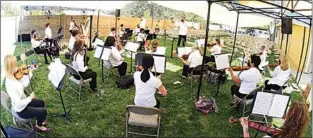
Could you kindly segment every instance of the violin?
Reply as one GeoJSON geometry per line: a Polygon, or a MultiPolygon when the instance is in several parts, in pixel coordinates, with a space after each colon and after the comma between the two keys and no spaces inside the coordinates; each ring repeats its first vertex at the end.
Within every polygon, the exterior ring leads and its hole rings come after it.
{"type": "Polygon", "coordinates": [[[243,67],[238,66],[235,66],[231,67],[233,71],[242,71],[247,70],[251,67],[247,66],[243,66],[243,67]]]}
{"type": "MultiPolygon", "coordinates": [[[[256,122],[250,121],[248,121],[248,127],[251,128],[255,129],[262,132],[269,134],[273,136],[277,135],[282,131],[279,129],[273,128],[267,125],[256,122]]],[[[232,116],[229,118],[229,122],[232,123],[240,123],[240,119],[238,118],[234,119],[232,116]]]]}
{"type": "Polygon", "coordinates": [[[116,40],[116,43],[115,44],[118,50],[121,51],[122,51],[123,48],[120,41],[120,38],[115,36],[116,40]]]}
{"type": "Polygon", "coordinates": [[[21,68],[20,66],[14,74],[14,76],[17,80],[21,80],[19,79],[23,78],[24,75],[28,75],[29,73],[29,69],[28,71],[29,66],[28,68],[24,63],[22,66],[21,64],[21,68]]]}
{"type": "Polygon", "coordinates": [[[281,64],[269,64],[268,67],[276,67],[280,65],[281,64]]]}

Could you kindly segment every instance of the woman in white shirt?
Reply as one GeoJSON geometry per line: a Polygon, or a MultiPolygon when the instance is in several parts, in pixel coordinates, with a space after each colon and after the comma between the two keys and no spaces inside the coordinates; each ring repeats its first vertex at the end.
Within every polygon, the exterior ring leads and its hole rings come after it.
{"type": "MultiPolygon", "coordinates": [[[[249,69],[247,70],[242,71],[238,76],[234,75],[232,68],[228,68],[230,75],[235,84],[231,86],[231,94],[232,96],[236,95],[239,98],[244,98],[246,95],[247,97],[245,98],[249,99],[253,99],[254,95],[251,95],[247,96],[253,90],[257,87],[257,84],[260,80],[262,75],[261,74],[259,69],[258,68],[260,64],[261,61],[259,56],[255,55],[251,55],[250,60],[249,58],[248,63],[249,69]],[[240,87],[238,86],[239,84],[240,86],[240,87]]],[[[238,105],[233,105],[237,102],[235,101],[233,101],[232,105],[236,106],[238,105]]]]}
{"type": "Polygon", "coordinates": [[[50,27],[50,23],[48,23],[46,24],[45,35],[45,39],[48,47],[48,42],[50,42],[50,45],[49,45],[51,48],[53,41],[52,32],[50,27]]]}
{"type": "MultiPolygon", "coordinates": [[[[97,91],[97,73],[93,71],[87,67],[87,50],[83,48],[83,44],[84,44],[83,40],[79,40],[81,39],[77,40],[76,39],[74,49],[72,54],[73,56],[73,60],[72,65],[73,63],[73,68],[77,70],[82,78],[84,79],[88,79],[91,78],[90,85],[91,90],[95,92],[97,91]]],[[[81,78],[77,75],[74,75],[75,79],[79,79],[81,78]]]]}
{"type": "Polygon", "coordinates": [[[134,32],[136,37],[137,35],[138,37],[138,35],[140,31],[140,26],[141,25],[137,24],[137,27],[134,32]]]}
{"type": "MultiPolygon", "coordinates": [[[[182,77],[188,77],[188,73],[189,75],[193,70],[196,67],[202,64],[203,58],[203,57],[199,48],[200,47],[195,46],[192,48],[192,52],[189,55],[187,61],[185,60],[181,57],[180,58],[184,64],[183,68],[182,77]]],[[[192,72],[195,74],[199,74],[201,72],[192,72]]]]}
{"type": "Polygon", "coordinates": [[[124,26],[123,24],[120,25],[119,34],[121,41],[123,37],[123,36],[125,32],[123,25],[124,26]]]}
{"type": "Polygon", "coordinates": [[[222,50],[220,41],[217,37],[217,39],[215,39],[214,45],[210,50],[211,56],[210,57],[206,56],[205,61],[205,63],[211,62],[215,62],[215,57],[213,56],[221,54],[221,48],[222,50]]]}
{"type": "Polygon", "coordinates": [[[265,65],[266,67],[266,62],[267,54],[266,47],[264,46],[262,46],[260,50],[259,55],[261,59],[261,64],[260,64],[262,68],[261,69],[263,72],[265,65]]]}
{"type": "Polygon", "coordinates": [[[71,36],[69,40],[69,46],[68,44],[69,51],[75,50],[74,49],[74,45],[76,40],[80,39],[79,36],[80,31],[77,29],[73,29],[71,35],[71,36]]]}
{"type": "Polygon", "coordinates": [[[12,110],[17,113],[19,117],[27,119],[29,118],[33,118],[35,117],[37,121],[36,126],[36,128],[40,131],[48,132],[51,129],[44,126],[48,124],[45,120],[47,115],[47,112],[45,108],[44,109],[45,104],[43,100],[35,98],[35,94],[32,92],[27,98],[24,92],[24,88],[28,86],[30,82],[30,78],[32,77],[32,73],[30,70],[29,75],[25,75],[20,79],[16,79],[14,76],[17,70],[17,60],[15,56],[11,55],[7,55],[4,60],[5,69],[6,75],[6,79],[5,83],[7,92],[11,100],[12,104],[12,110]]]}
{"type": "Polygon", "coordinates": [[[51,52],[50,54],[49,50],[44,47],[45,48],[40,48],[41,45],[43,41],[37,41],[37,32],[34,30],[32,30],[31,35],[32,35],[31,42],[32,47],[36,53],[37,54],[44,54],[45,60],[45,64],[49,64],[49,63],[47,59],[47,55],[49,56],[51,61],[52,61],[51,52]]]}
{"type": "Polygon", "coordinates": [[[109,60],[111,64],[113,67],[118,69],[119,75],[119,76],[123,76],[122,77],[126,75],[127,69],[127,64],[128,63],[124,62],[124,58],[121,55],[117,47],[116,48],[115,41],[116,41],[114,37],[112,36],[108,36],[106,39],[104,46],[111,47],[111,54],[109,60]]]}
{"type": "Polygon", "coordinates": [[[288,57],[286,55],[282,55],[280,59],[280,65],[275,68],[274,72],[272,72],[270,68],[267,66],[269,71],[270,71],[272,78],[269,80],[265,81],[265,88],[263,89],[272,90],[278,90],[282,87],[285,87],[283,86],[286,81],[289,80],[291,73],[291,71],[289,66],[288,57]]]}
{"type": "Polygon", "coordinates": [[[179,37],[178,39],[177,46],[180,46],[181,41],[183,38],[183,46],[185,46],[186,42],[187,34],[188,30],[188,26],[185,21],[185,17],[183,16],[181,16],[181,21],[179,25],[179,34],[178,32],[179,37]]]}
{"type": "Polygon", "coordinates": [[[71,16],[71,20],[69,30],[69,31],[72,35],[72,30],[75,28],[76,24],[75,20],[74,20],[73,16],[71,16]]]}
{"type": "Polygon", "coordinates": [[[160,103],[158,99],[156,99],[155,94],[158,89],[159,93],[163,96],[167,96],[167,91],[160,80],[154,76],[151,72],[151,70],[154,64],[154,58],[150,55],[146,55],[143,57],[142,64],[143,70],[141,71],[134,72],[135,95],[134,101],[135,105],[160,108],[160,103]]]}
{"type": "Polygon", "coordinates": [[[146,36],[144,32],[144,30],[145,29],[141,28],[136,40],[138,44],[139,42],[140,46],[140,50],[141,50],[145,47],[144,46],[146,40],[146,36]]]}

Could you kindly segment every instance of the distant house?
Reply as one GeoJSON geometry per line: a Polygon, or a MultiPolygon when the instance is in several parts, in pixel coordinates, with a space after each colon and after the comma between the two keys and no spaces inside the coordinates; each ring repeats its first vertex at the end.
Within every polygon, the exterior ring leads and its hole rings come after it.
{"type": "Polygon", "coordinates": [[[270,39],[270,35],[268,31],[267,30],[255,29],[254,28],[253,36],[254,36],[265,39],[270,39]]]}

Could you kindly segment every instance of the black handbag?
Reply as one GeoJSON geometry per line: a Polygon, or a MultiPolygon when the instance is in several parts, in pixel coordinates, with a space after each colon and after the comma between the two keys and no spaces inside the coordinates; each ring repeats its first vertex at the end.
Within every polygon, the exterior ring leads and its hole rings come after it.
{"type": "Polygon", "coordinates": [[[116,87],[118,88],[127,89],[134,85],[134,80],[133,76],[124,76],[126,77],[122,77],[116,80],[116,87]]]}

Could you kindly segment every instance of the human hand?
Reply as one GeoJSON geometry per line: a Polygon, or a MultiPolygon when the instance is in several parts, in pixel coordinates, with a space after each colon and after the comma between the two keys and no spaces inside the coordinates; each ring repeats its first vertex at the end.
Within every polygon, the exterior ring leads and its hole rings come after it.
{"type": "Polygon", "coordinates": [[[241,124],[243,128],[243,129],[247,129],[248,127],[248,118],[246,117],[242,117],[239,119],[241,124]]]}
{"type": "Polygon", "coordinates": [[[229,67],[226,69],[230,72],[233,70],[231,69],[233,68],[229,67]]]}

